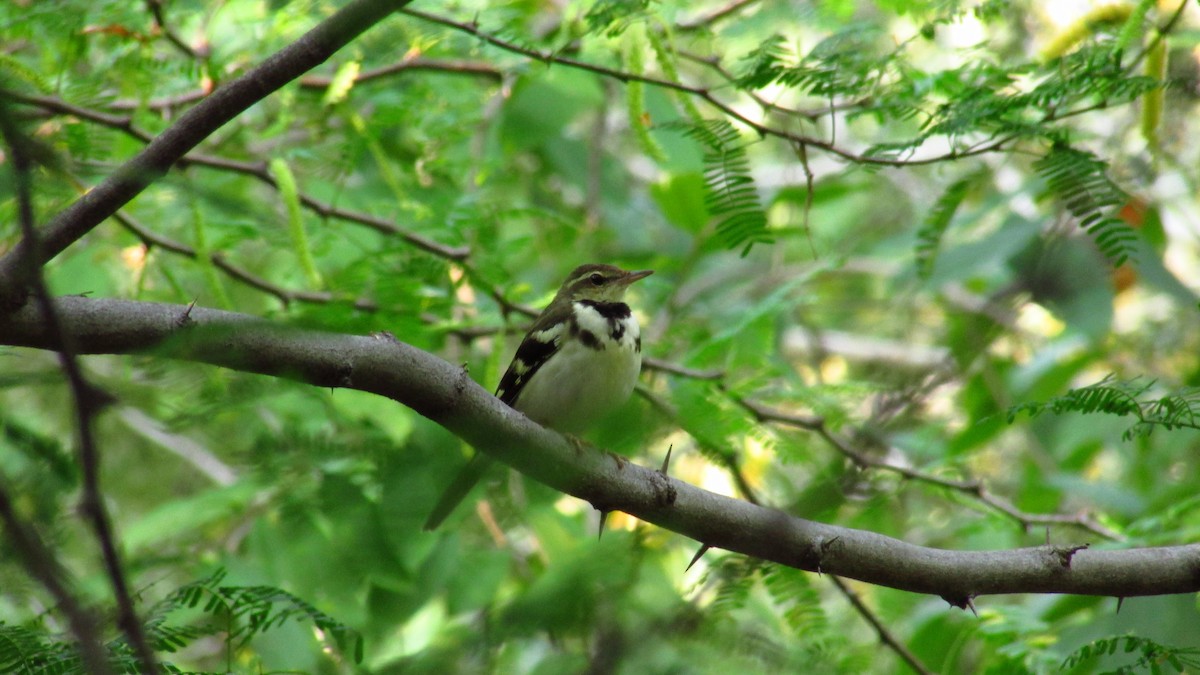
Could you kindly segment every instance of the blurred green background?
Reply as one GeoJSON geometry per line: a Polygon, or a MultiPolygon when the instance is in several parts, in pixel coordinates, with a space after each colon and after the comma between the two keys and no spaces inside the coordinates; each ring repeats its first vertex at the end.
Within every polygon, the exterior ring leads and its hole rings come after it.
{"type": "MultiPolygon", "coordinates": [[[[673,446],[673,475],[712,490],[778,507],[800,516],[948,549],[999,549],[1055,543],[1125,548],[1195,542],[1200,534],[1200,437],[1188,424],[1200,373],[1197,63],[1200,11],[1174,3],[736,2],[731,5],[614,1],[421,4],[458,28],[401,12],[371,29],[319,70],[262,101],[204,142],[192,157],[45,268],[54,292],[221,307],[285,323],[359,334],[377,330],[461,364],[485,387],[494,388],[528,322],[574,265],[598,261],[657,271],[632,291],[648,358],[642,393],[587,439],[652,466],[673,446]],[[1173,430],[1130,414],[1008,414],[1109,377],[1114,396],[1144,387],[1140,401],[1177,395],[1185,412],[1173,430]],[[976,478],[1026,517],[1015,520],[972,493],[857,465],[821,434],[757,419],[740,401],[823,418],[829,434],[857,454],[931,478],[976,478]],[[521,48],[600,66],[607,74],[530,58],[521,48]],[[1090,526],[1042,525],[1054,513],[1090,526]]],[[[616,513],[600,541],[592,508],[504,470],[496,473],[434,534],[419,529],[436,496],[470,452],[449,433],[388,400],[145,356],[85,358],[90,380],[120,400],[99,421],[104,493],[143,618],[193,629],[160,658],[187,672],[435,673],[950,672],[1049,672],[1094,672],[1197,667],[1200,615],[1193,595],[1116,599],[1027,595],[977,598],[974,612],[950,608],[944,600],[847,581],[847,586],[913,658],[906,662],[828,579],[714,550],[685,572],[698,544],[616,513]],[[296,609],[267,631],[178,600],[177,588],[275,589],[270,615],[296,609]],[[1078,650],[1112,636],[1133,636],[1096,659],[1078,650]]],[[[145,145],[125,125],[153,136],[175,121],[200,95],[263,61],[344,3],[304,0],[187,1],[155,2],[17,0],[0,5],[0,76],[14,111],[60,163],[35,175],[37,215],[45,221],[145,145]]],[[[79,485],[71,400],[53,354],[5,347],[0,350],[0,477],[69,570],[75,592],[99,609],[111,601],[93,537],[76,513],[79,485]]],[[[0,635],[47,645],[67,638],[63,617],[0,541],[0,635]]],[[[10,170],[0,178],[0,252],[19,240],[10,170]]]]}

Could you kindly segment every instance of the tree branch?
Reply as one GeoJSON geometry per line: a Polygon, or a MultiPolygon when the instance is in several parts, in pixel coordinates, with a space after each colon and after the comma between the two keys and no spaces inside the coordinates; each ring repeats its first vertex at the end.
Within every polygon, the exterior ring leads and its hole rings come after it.
{"type": "MultiPolygon", "coordinates": [[[[407,56],[398,62],[362,71],[353,79],[356,85],[410,71],[419,71],[479,77],[499,82],[504,75],[498,68],[486,62],[457,59],[442,59],[407,56]]],[[[121,99],[113,101],[105,106],[109,110],[130,112],[143,109],[157,111],[166,111],[202,100],[211,94],[208,90],[199,89],[178,95],[145,101],[137,99],[121,99]]],[[[299,81],[300,88],[316,90],[327,88],[332,81],[331,76],[314,74],[302,77],[299,81]]]]}
{"type": "Polygon", "coordinates": [[[701,99],[728,117],[746,126],[761,136],[770,136],[824,151],[855,164],[882,166],[913,166],[929,164],[999,151],[1016,137],[1008,136],[993,140],[986,140],[966,148],[956,149],[929,157],[900,159],[884,156],[861,154],[843,148],[830,141],[796,133],[754,120],[718,98],[707,88],[690,86],[673,80],[624,71],[577,59],[554,52],[544,51],[518,44],[482,30],[477,24],[460,22],[446,17],[406,7],[401,13],[468,34],[498,48],[548,64],[559,64],[625,82],[639,82],[682,93],[701,99]]]}
{"type": "MultiPolygon", "coordinates": [[[[163,357],[202,362],[254,373],[283,377],[323,387],[351,388],[392,398],[435,422],[481,450],[556,489],[585,500],[602,510],[619,510],[707,544],[806,570],[819,571],[914,592],[935,594],[962,608],[978,595],[1009,593],[1070,593],[1126,597],[1200,591],[1200,544],[1123,550],[1046,546],[994,551],[956,551],[923,547],[874,533],[818,523],[709,492],[603,452],[582,452],[563,436],[535,424],[478,386],[462,369],[409,345],[383,338],[351,336],[290,329],[241,314],[152,303],[65,297],[56,300],[64,328],[84,353],[128,353],[152,351],[163,357]]],[[[0,344],[51,349],[54,339],[37,307],[27,305],[0,324],[0,344]]]]}
{"type": "MultiPolygon", "coordinates": [[[[40,234],[42,249],[33,264],[41,264],[53,258],[166,173],[171,166],[212,133],[252,105],[319,64],[375,23],[407,4],[408,0],[354,0],[300,38],[237,79],[220,87],[211,95],[186,112],[144,149],[98,185],[52,219],[40,234]]],[[[19,257],[12,252],[0,258],[0,291],[20,293],[13,281],[18,278],[19,257]]],[[[10,297],[0,305],[13,305],[15,299],[10,297]]]]}
{"type": "Polygon", "coordinates": [[[208,58],[207,47],[202,54],[185,42],[171,27],[166,21],[161,0],[144,0],[152,16],[155,24],[170,43],[185,56],[196,61],[202,61],[208,58]]]}
{"type": "MultiPolygon", "coordinates": [[[[157,675],[159,667],[135,610],[116,545],[111,522],[101,494],[99,451],[94,432],[94,421],[111,397],[88,382],[78,361],[74,336],[65,330],[43,278],[40,267],[30,267],[41,255],[42,243],[34,225],[32,176],[33,164],[32,142],[14,123],[9,110],[0,106],[0,130],[9,150],[14,177],[18,215],[22,236],[18,266],[21,282],[32,290],[36,307],[43,320],[50,347],[56,351],[72,396],[75,423],[78,434],[78,451],[82,480],[80,508],[86,522],[94,532],[118,609],[118,623],[137,658],[142,671],[150,675],[157,675]]],[[[12,505],[4,504],[5,518],[15,537],[23,537],[27,560],[35,561],[39,543],[15,525],[12,505]]],[[[94,639],[81,617],[71,618],[79,640],[94,639]]],[[[52,594],[57,595],[53,570],[38,577],[52,594]]],[[[86,645],[81,648],[86,659],[93,660],[95,645],[86,645]]]]}
{"type": "MultiPolygon", "coordinates": [[[[414,246],[439,257],[456,261],[465,259],[470,253],[466,246],[448,246],[401,227],[387,220],[368,214],[341,208],[319,200],[302,191],[298,195],[301,205],[324,218],[335,218],[362,225],[387,235],[400,237],[414,246]]],[[[94,122],[103,126],[119,130],[144,143],[153,143],[153,137],[148,133],[134,126],[129,116],[117,116],[78,106],[54,97],[30,95],[0,89],[0,95],[8,96],[19,102],[37,106],[49,111],[70,115],[94,122]]],[[[182,167],[193,165],[250,176],[276,190],[278,186],[276,179],[266,167],[265,160],[254,162],[243,161],[195,152],[190,152],[177,160],[177,164],[182,167]]]]}
{"type": "Polygon", "coordinates": [[[874,628],[882,643],[894,652],[919,675],[932,675],[933,671],[928,668],[921,660],[898,639],[891,632],[884,623],[845,582],[836,576],[831,575],[829,579],[864,619],[874,628]]]}
{"type": "Polygon", "coordinates": [[[0,523],[3,523],[6,542],[31,576],[47,590],[64,616],[78,644],[81,658],[87,672],[96,675],[107,675],[111,672],[96,618],[90,611],[82,606],[68,589],[64,579],[65,574],[60,563],[35,530],[24,523],[16,512],[9,494],[8,486],[0,480],[0,523]]]}
{"type": "MultiPolygon", "coordinates": [[[[372,312],[378,309],[377,303],[367,298],[338,297],[334,292],[297,290],[285,288],[269,281],[231,262],[220,252],[210,254],[211,263],[237,281],[275,297],[286,307],[293,302],[324,304],[343,302],[361,311],[372,312]]],[[[132,218],[118,211],[113,217],[140,240],[147,249],[155,247],[195,260],[200,257],[200,253],[193,248],[182,243],[156,233],[132,218]]]]}
{"type": "Polygon", "coordinates": [[[952,478],[934,475],[911,467],[899,465],[875,457],[856,449],[848,442],[830,430],[822,417],[792,413],[776,409],[759,402],[729,394],[732,400],[743,407],[760,422],[770,422],[813,432],[860,468],[871,468],[895,473],[905,478],[970,495],[987,506],[1017,521],[1027,532],[1032,526],[1045,525],[1070,525],[1079,527],[1110,540],[1121,540],[1121,536],[1086,514],[1072,515],[1053,513],[1031,513],[1019,509],[1007,500],[990,492],[980,480],[968,478],[952,478]]]}
{"type": "MultiPolygon", "coordinates": [[[[486,62],[461,59],[433,59],[416,56],[407,56],[398,62],[362,71],[352,80],[356,85],[387,77],[408,71],[421,71],[482,77],[498,83],[503,80],[503,73],[498,67],[486,62]]],[[[331,83],[333,78],[323,75],[310,75],[300,79],[300,87],[308,89],[326,89],[331,83]]]]}
{"type": "Polygon", "coordinates": [[[690,19],[686,19],[678,22],[676,28],[682,32],[692,31],[709,27],[713,24],[725,18],[758,1],[759,0],[732,0],[724,5],[708,11],[690,19]]]}

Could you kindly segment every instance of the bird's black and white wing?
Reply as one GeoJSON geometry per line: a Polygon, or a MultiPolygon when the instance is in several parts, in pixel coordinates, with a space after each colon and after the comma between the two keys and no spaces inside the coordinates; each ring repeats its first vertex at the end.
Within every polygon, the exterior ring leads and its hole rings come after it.
{"type": "Polygon", "coordinates": [[[546,317],[549,321],[541,321],[531,329],[518,348],[509,367],[501,379],[495,395],[509,406],[516,407],[521,392],[526,382],[560,349],[569,327],[568,322],[556,317],[546,317]],[[539,329],[539,325],[546,326],[539,329]]]}

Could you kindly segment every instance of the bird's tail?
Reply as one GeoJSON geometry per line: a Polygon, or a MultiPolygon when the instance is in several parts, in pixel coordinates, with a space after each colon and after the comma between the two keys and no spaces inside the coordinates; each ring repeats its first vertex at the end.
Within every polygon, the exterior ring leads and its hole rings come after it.
{"type": "Polygon", "coordinates": [[[437,503],[427,519],[423,527],[424,531],[432,531],[439,526],[468,494],[479,481],[487,470],[495,461],[483,453],[476,452],[474,456],[467,464],[463,466],[450,484],[442,493],[437,503]]]}

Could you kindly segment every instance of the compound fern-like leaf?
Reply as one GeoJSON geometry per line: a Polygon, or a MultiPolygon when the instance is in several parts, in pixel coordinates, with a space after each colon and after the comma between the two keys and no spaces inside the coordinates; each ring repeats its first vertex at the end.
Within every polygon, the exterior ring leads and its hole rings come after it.
{"type": "Polygon", "coordinates": [[[917,243],[915,249],[918,275],[923,279],[928,278],[932,272],[944,234],[975,181],[980,177],[978,173],[960,179],[949,186],[937,200],[917,233],[917,243]]]}
{"type": "Polygon", "coordinates": [[[1079,219],[1080,225],[1093,239],[1099,248],[1115,267],[1123,264],[1134,251],[1137,238],[1136,232],[1115,215],[1130,197],[1107,176],[1108,165],[1091,153],[1060,144],[1034,164],[1034,168],[1046,181],[1048,193],[1054,196],[1073,215],[1079,219]]]}
{"type": "Polygon", "coordinates": [[[1200,429],[1200,388],[1188,387],[1147,397],[1156,382],[1139,378],[1120,380],[1111,375],[1095,384],[1070,390],[1062,396],[1043,402],[1027,403],[1012,407],[1007,411],[1010,424],[1022,411],[1036,417],[1044,413],[1062,414],[1072,412],[1086,414],[1099,413],[1133,418],[1137,421],[1122,434],[1125,440],[1149,435],[1157,426],[1170,430],[1181,428],[1200,429]]]}
{"type": "Polygon", "coordinates": [[[686,135],[706,146],[703,158],[706,195],[705,201],[709,212],[720,219],[716,230],[730,248],[743,246],[742,255],[746,255],[755,244],[773,242],[768,232],[768,221],[752,177],[745,145],[735,127],[727,121],[723,120],[707,120],[700,124],[681,125],[686,135]]]}

